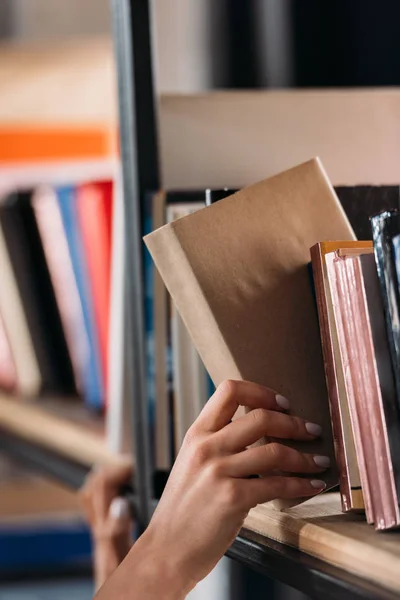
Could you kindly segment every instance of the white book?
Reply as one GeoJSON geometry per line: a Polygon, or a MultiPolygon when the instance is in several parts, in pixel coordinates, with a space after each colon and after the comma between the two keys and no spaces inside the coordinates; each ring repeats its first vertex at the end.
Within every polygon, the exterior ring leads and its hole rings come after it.
{"type": "Polygon", "coordinates": [[[109,400],[106,419],[106,429],[107,445],[112,452],[119,453],[131,453],[133,446],[132,417],[129,405],[130,396],[127,389],[126,362],[125,309],[125,286],[124,282],[125,268],[125,238],[123,193],[121,176],[119,172],[115,179],[113,204],[112,235],[111,279],[110,302],[109,366],[107,396],[109,400]]]}

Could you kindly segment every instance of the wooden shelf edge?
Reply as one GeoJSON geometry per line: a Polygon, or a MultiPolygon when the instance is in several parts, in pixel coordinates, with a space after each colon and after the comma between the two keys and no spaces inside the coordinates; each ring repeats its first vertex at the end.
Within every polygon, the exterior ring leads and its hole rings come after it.
{"type": "Polygon", "coordinates": [[[0,394],[0,428],[28,442],[54,452],[71,460],[89,467],[96,463],[107,464],[118,464],[121,460],[121,456],[113,453],[107,448],[105,440],[99,435],[94,432],[88,430],[83,426],[73,423],[49,413],[37,404],[31,404],[5,394],[0,394]]]}
{"type": "Polygon", "coordinates": [[[339,493],[321,495],[287,512],[281,512],[267,505],[261,505],[249,512],[244,528],[262,536],[292,547],[334,566],[374,583],[386,589],[400,593],[400,580],[398,576],[400,569],[400,535],[393,532],[378,533],[359,516],[341,513],[339,493]]]}

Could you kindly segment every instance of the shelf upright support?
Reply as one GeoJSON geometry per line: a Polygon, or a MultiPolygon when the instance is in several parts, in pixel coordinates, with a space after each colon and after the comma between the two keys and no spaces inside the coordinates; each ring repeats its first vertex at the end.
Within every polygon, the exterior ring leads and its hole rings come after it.
{"type": "Polygon", "coordinates": [[[117,67],[120,143],[121,154],[125,233],[125,285],[126,331],[125,356],[127,389],[131,408],[135,458],[134,486],[138,499],[136,516],[140,532],[145,529],[151,516],[152,484],[152,469],[150,455],[148,409],[146,389],[143,264],[142,219],[145,194],[159,189],[159,178],[156,118],[152,71],[150,10],[149,0],[111,0],[114,43],[117,67]]]}

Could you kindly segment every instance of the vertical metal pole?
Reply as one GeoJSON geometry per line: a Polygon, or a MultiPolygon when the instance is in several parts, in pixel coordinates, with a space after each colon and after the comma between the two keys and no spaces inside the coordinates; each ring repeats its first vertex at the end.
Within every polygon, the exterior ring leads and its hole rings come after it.
{"type": "Polygon", "coordinates": [[[134,485],[138,499],[138,526],[141,533],[147,525],[151,514],[152,480],[149,439],[148,409],[146,389],[145,366],[144,311],[141,208],[145,191],[150,192],[159,188],[158,164],[152,74],[149,7],[148,0],[111,0],[115,51],[117,63],[120,137],[125,224],[126,341],[127,389],[132,410],[132,424],[134,433],[135,465],[134,485]]]}

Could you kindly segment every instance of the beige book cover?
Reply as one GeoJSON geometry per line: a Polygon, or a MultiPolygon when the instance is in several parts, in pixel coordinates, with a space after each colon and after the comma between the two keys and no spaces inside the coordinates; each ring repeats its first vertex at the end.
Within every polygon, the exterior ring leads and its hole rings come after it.
{"type": "MultiPolygon", "coordinates": [[[[328,240],[354,240],[355,236],[319,160],[314,159],[281,174],[248,187],[213,205],[161,228],[144,239],[203,360],[216,385],[226,378],[251,380],[272,388],[290,399],[292,413],[321,425],[323,429],[322,439],[308,444],[290,444],[305,451],[329,455],[335,465],[327,392],[325,381],[317,313],[309,277],[310,248],[317,242],[328,240]]],[[[338,477],[333,466],[325,477],[328,486],[336,485],[338,477]]]]}

